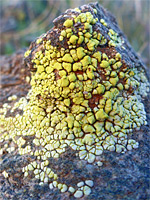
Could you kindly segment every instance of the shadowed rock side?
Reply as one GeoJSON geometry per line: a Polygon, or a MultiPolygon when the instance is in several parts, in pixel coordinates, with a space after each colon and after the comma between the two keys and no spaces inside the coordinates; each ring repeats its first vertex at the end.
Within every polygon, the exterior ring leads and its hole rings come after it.
{"type": "Polygon", "coordinates": [[[25,64],[23,60],[23,51],[9,58],[3,56],[2,63],[1,105],[0,114],[0,152],[1,158],[0,173],[0,199],[64,199],[107,199],[139,199],[149,199],[149,153],[150,113],[148,108],[150,99],[148,78],[149,74],[144,65],[131,47],[116,23],[115,18],[98,4],[90,4],[74,9],[70,9],[54,20],[54,27],[49,31],[31,43],[29,50],[25,52],[25,64]]]}

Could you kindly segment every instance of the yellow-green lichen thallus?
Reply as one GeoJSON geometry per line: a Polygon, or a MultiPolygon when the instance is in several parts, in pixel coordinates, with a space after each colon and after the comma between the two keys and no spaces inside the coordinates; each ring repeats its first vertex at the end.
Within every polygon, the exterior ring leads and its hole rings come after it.
{"type": "MultiPolygon", "coordinates": [[[[108,29],[109,41],[99,32],[94,31],[94,27],[98,21],[96,8],[91,12],[83,12],[79,9],[75,9],[74,14],[70,16],[63,22],[62,27],[59,31],[59,42],[61,46],[57,47],[52,45],[51,37],[47,40],[41,38],[36,40],[36,44],[42,47],[32,52],[31,48],[25,53],[25,57],[31,56],[34,70],[30,81],[31,89],[27,98],[21,98],[14,106],[11,111],[14,112],[16,108],[22,109],[24,114],[13,117],[6,117],[7,109],[8,105],[5,104],[1,110],[0,123],[2,126],[0,140],[2,141],[12,139],[14,143],[18,145],[18,151],[20,155],[31,154],[37,159],[22,169],[25,177],[32,171],[35,177],[40,180],[40,184],[47,183],[49,184],[50,189],[57,187],[62,192],[68,191],[78,198],[91,193],[91,187],[93,187],[93,180],[88,180],[77,183],[76,188],[58,181],[58,176],[50,167],[49,157],[57,158],[66,151],[66,147],[68,146],[77,151],[80,159],[84,159],[89,163],[96,163],[99,167],[103,164],[96,158],[102,154],[104,150],[115,151],[119,153],[123,153],[127,151],[138,147],[138,142],[128,138],[128,134],[134,129],[146,124],[146,115],[143,104],[141,102],[141,95],[147,95],[148,82],[144,74],[144,70],[128,66],[123,62],[121,54],[114,49],[115,46],[123,45],[123,42],[112,29],[108,29]],[[113,55],[108,55],[99,51],[99,45],[102,49],[104,45],[108,45],[110,52],[113,50],[113,55]],[[26,137],[33,137],[32,144],[26,142],[26,137]],[[80,24],[79,29],[77,24],[80,24]],[[64,45],[68,46],[65,49],[64,45]]],[[[11,152],[10,147],[6,146],[0,150],[2,155],[4,149],[9,153],[11,152]]],[[[98,22],[107,27],[107,23],[102,19],[98,22]]],[[[10,176],[4,170],[4,177],[10,176]]]]}

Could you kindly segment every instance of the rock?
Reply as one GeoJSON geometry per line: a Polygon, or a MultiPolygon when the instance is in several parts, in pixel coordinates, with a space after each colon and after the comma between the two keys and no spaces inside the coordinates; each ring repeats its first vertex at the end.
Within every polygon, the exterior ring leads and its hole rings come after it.
{"type": "Polygon", "coordinates": [[[71,199],[80,198],[85,199],[149,199],[149,193],[149,146],[149,136],[150,130],[146,123],[150,124],[149,105],[150,101],[149,84],[149,72],[132,48],[118,26],[113,16],[99,5],[95,3],[80,7],[80,9],[70,9],[54,20],[54,28],[31,43],[29,49],[25,54],[25,64],[23,60],[24,51],[9,58],[4,56],[2,66],[2,86],[0,90],[2,98],[0,121],[1,128],[0,141],[1,148],[0,153],[0,181],[1,199],[8,199],[71,199]],[[27,65],[31,72],[30,76],[27,65]],[[12,96],[16,95],[17,99],[12,96]],[[83,183],[83,187],[79,183],[83,183]]]}

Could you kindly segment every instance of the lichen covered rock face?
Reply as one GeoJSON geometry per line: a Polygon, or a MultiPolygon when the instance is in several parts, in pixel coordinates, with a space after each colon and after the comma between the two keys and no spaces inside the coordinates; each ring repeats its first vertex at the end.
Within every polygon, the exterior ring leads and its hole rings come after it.
{"type": "MultiPolygon", "coordinates": [[[[127,64],[122,57],[121,52],[125,49],[124,45],[124,41],[112,28],[107,26],[107,22],[98,16],[96,8],[86,6],[79,9],[69,10],[54,21],[54,28],[49,32],[32,43],[29,49],[25,54],[25,61],[32,71],[31,84],[31,89],[26,98],[21,98],[14,106],[10,112],[14,112],[18,108],[24,110],[22,115],[17,114],[15,117],[6,117],[7,109],[5,104],[1,110],[1,118],[2,132],[0,137],[1,141],[12,139],[17,146],[18,152],[21,155],[29,154],[34,156],[35,160],[31,163],[23,168],[24,177],[28,175],[31,170],[36,178],[40,180],[40,184],[49,183],[50,188],[57,187],[62,192],[70,191],[77,199],[85,195],[89,195],[93,186],[92,180],[87,180],[81,184],[77,183],[77,189],[58,181],[59,177],[50,167],[49,158],[57,158],[66,151],[66,147],[68,146],[77,151],[80,159],[87,160],[88,163],[95,163],[101,165],[97,158],[106,150],[121,153],[137,148],[139,143],[129,137],[134,129],[139,129],[142,125],[146,125],[146,115],[141,97],[147,95],[148,82],[144,74],[144,70],[127,64]],[[107,39],[101,31],[101,26],[107,33],[107,39]]],[[[7,146],[1,149],[1,155],[4,149],[10,153],[10,147],[7,146]]]]}

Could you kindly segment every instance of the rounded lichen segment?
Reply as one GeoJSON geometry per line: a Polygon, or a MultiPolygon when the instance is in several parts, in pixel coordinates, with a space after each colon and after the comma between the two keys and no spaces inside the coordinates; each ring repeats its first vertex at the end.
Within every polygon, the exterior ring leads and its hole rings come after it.
{"type": "MultiPolygon", "coordinates": [[[[50,188],[57,187],[63,192],[68,191],[73,192],[75,197],[82,197],[83,193],[87,196],[91,191],[89,186],[85,186],[83,192],[79,189],[75,189],[59,182],[57,173],[54,173],[50,166],[50,157],[57,158],[66,151],[66,147],[70,146],[73,150],[77,150],[79,158],[91,163],[97,162],[100,166],[97,156],[101,155],[105,149],[110,151],[123,152],[138,147],[138,142],[128,138],[128,134],[135,128],[140,128],[140,126],[146,124],[146,114],[144,110],[144,106],[141,101],[141,94],[146,94],[147,80],[142,69],[139,70],[134,67],[127,66],[123,60],[121,54],[114,49],[112,55],[109,43],[103,35],[95,30],[98,25],[98,20],[95,9],[90,12],[84,12],[75,8],[73,16],[68,16],[62,24],[59,24],[59,28],[55,27],[58,32],[59,44],[48,37],[48,39],[44,36],[36,41],[34,49],[29,49],[25,54],[27,64],[33,68],[31,80],[31,89],[28,94],[27,98],[21,99],[15,104],[11,111],[14,112],[17,107],[23,110],[23,114],[12,117],[6,117],[7,109],[5,104],[1,110],[0,125],[2,126],[0,139],[2,141],[12,139],[17,146],[18,153],[21,155],[30,154],[36,159],[28,165],[23,167],[24,176],[28,176],[31,170],[36,178],[40,180],[40,184],[46,183],[50,183],[50,188]],[[102,52],[99,50],[105,46],[102,52]],[[105,51],[107,44],[107,51],[105,51]]],[[[109,36],[114,40],[119,40],[113,30],[109,30],[109,36]]],[[[101,20],[104,26],[108,25],[102,20],[101,20]]],[[[4,149],[9,152],[8,147],[4,149]]]]}

